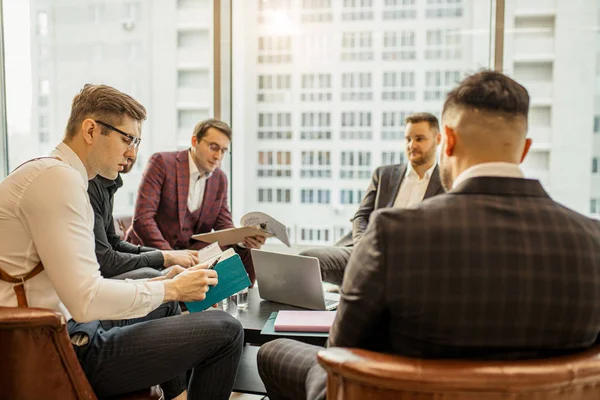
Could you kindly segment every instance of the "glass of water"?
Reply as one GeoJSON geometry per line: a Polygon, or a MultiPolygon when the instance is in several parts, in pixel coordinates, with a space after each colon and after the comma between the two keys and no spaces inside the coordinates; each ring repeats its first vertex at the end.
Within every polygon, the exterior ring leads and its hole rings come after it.
{"type": "Polygon", "coordinates": [[[248,308],[248,288],[245,288],[237,293],[237,308],[241,310],[243,310],[248,308]]]}

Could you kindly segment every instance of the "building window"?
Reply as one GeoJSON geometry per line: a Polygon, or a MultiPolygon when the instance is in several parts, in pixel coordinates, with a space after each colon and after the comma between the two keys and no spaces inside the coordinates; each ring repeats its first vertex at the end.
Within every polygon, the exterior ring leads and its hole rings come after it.
{"type": "Polygon", "coordinates": [[[459,83],[461,76],[460,72],[457,70],[447,70],[445,71],[426,71],[426,82],[424,96],[424,100],[433,100],[438,101],[444,99],[449,91],[459,83]]]}
{"type": "Polygon", "coordinates": [[[340,189],[340,204],[344,205],[348,205],[359,204],[364,196],[364,190],[360,189],[340,189]]]}
{"type": "Polygon", "coordinates": [[[336,242],[342,238],[347,234],[350,233],[351,229],[348,227],[336,227],[334,230],[335,235],[334,241],[336,241],[336,242]]]}
{"type": "Polygon", "coordinates": [[[318,229],[320,228],[304,228],[304,227],[300,229],[300,239],[299,243],[304,244],[330,244],[330,229],[325,228],[318,229]]]}
{"type": "Polygon", "coordinates": [[[373,60],[373,47],[372,32],[344,32],[342,35],[342,46],[341,61],[368,61],[373,60]]]}
{"type": "Polygon", "coordinates": [[[413,113],[412,111],[384,111],[382,114],[382,119],[381,140],[404,140],[405,120],[407,116],[413,113]]]}
{"type": "Polygon", "coordinates": [[[384,0],[383,13],[382,15],[384,20],[414,19],[416,18],[417,14],[416,0],[384,0]]]}
{"type": "Polygon", "coordinates": [[[258,64],[275,64],[290,63],[292,60],[292,55],[291,36],[259,36],[258,43],[258,64]]]}
{"type": "Polygon", "coordinates": [[[287,204],[291,203],[291,189],[273,188],[258,188],[258,202],[263,203],[276,203],[287,204]]]}
{"type": "Polygon", "coordinates": [[[415,85],[415,73],[411,71],[403,71],[399,72],[383,72],[382,96],[382,100],[402,101],[415,100],[416,96],[415,85]]]}
{"type": "Polygon", "coordinates": [[[341,100],[346,101],[358,101],[373,100],[372,74],[369,72],[349,72],[342,74],[342,83],[341,100]]]}
{"type": "Polygon", "coordinates": [[[327,140],[331,139],[331,114],[328,112],[305,112],[301,114],[301,139],[310,140],[327,140]]]}
{"type": "MultiPolygon", "coordinates": [[[[275,16],[282,16],[285,18],[289,18],[290,11],[291,5],[289,0],[256,0],[258,4],[258,15],[257,19],[259,24],[271,24],[276,23],[279,21],[274,19],[275,16]]],[[[193,0],[196,2],[199,0],[193,0]]]]}
{"type": "Polygon", "coordinates": [[[258,177],[291,177],[291,151],[258,151],[258,166],[257,173],[258,177]]]}
{"type": "Polygon", "coordinates": [[[332,90],[331,74],[303,74],[301,77],[301,101],[332,101],[332,90]]]}
{"type": "Polygon", "coordinates": [[[369,179],[371,175],[371,152],[367,151],[341,151],[341,164],[340,179],[369,179]]]}
{"type": "Polygon", "coordinates": [[[399,164],[403,164],[405,163],[405,159],[404,152],[400,151],[383,151],[382,154],[382,158],[381,165],[399,164]]]}
{"type": "Polygon", "coordinates": [[[282,103],[291,101],[291,74],[274,74],[272,75],[259,75],[257,82],[258,86],[257,95],[257,102],[282,103]]]}
{"type": "Polygon", "coordinates": [[[343,2],[342,21],[353,21],[368,20],[372,20],[374,16],[373,9],[373,0],[344,0],[343,2]]]}
{"type": "Polygon", "coordinates": [[[292,114],[288,112],[279,112],[275,113],[258,113],[258,129],[257,131],[258,139],[269,140],[275,139],[279,140],[283,139],[288,140],[292,138],[292,114]]]}
{"type": "Polygon", "coordinates": [[[600,115],[596,115],[595,117],[594,115],[594,133],[596,133],[596,134],[600,132],[600,115]]]}
{"type": "Polygon", "coordinates": [[[600,198],[592,198],[590,201],[590,213],[593,215],[600,215],[600,198]]]}
{"type": "Polygon", "coordinates": [[[48,36],[49,30],[49,28],[48,13],[44,11],[41,11],[37,13],[37,30],[38,36],[42,36],[43,37],[48,36]]]}
{"type": "MultiPolygon", "coordinates": [[[[331,22],[333,19],[332,5],[331,0],[302,0],[302,6],[301,21],[304,23],[312,23],[331,22]]],[[[259,1],[263,2],[262,0],[259,1]]]]}
{"type": "Polygon", "coordinates": [[[449,29],[445,30],[438,29],[434,30],[427,30],[426,41],[425,59],[432,60],[456,60],[461,59],[462,55],[461,46],[461,36],[459,30],[455,29],[449,29]]]}
{"type": "Polygon", "coordinates": [[[372,139],[371,112],[357,112],[343,112],[341,115],[341,128],[340,133],[341,139],[356,140],[368,140],[372,139]]]}
{"type": "Polygon", "coordinates": [[[407,60],[416,60],[416,52],[415,31],[383,31],[383,46],[382,59],[386,61],[407,60]]]}
{"type": "Polygon", "coordinates": [[[331,178],[331,155],[330,151],[302,151],[302,161],[301,178],[331,178]]]}
{"type": "Polygon", "coordinates": [[[330,189],[301,189],[301,202],[304,204],[330,204],[330,189]]]}
{"type": "Polygon", "coordinates": [[[427,0],[426,11],[426,18],[444,18],[461,17],[463,14],[462,0],[427,0]]]}
{"type": "Polygon", "coordinates": [[[49,133],[46,131],[39,131],[39,142],[42,143],[48,143],[49,141],[49,133]]]}
{"type": "Polygon", "coordinates": [[[594,157],[592,161],[592,173],[594,174],[598,174],[599,170],[599,159],[598,157],[594,157]]]}

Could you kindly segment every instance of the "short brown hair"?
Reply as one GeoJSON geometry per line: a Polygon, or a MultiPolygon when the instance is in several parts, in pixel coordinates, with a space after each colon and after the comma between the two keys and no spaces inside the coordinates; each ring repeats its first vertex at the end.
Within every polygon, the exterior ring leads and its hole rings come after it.
{"type": "MultiPolygon", "coordinates": [[[[69,139],[73,138],[82,122],[87,118],[98,119],[112,125],[119,125],[122,121],[123,117],[126,115],[137,121],[142,121],[146,119],[146,109],[136,100],[130,96],[108,85],[99,85],[85,84],[81,91],[73,98],[71,112],[66,129],[66,138],[69,139]]],[[[101,134],[108,134],[106,128],[102,127],[101,134]]]]}
{"type": "Polygon", "coordinates": [[[222,121],[217,119],[212,118],[199,122],[195,127],[193,133],[197,140],[202,139],[207,133],[208,129],[213,128],[218,130],[227,136],[230,141],[232,140],[232,131],[230,127],[226,123],[222,121]]]}
{"type": "Polygon", "coordinates": [[[416,124],[414,123],[427,122],[431,130],[438,132],[440,131],[438,118],[434,115],[430,113],[424,112],[415,113],[408,116],[405,120],[405,124],[411,123],[416,124]]]}
{"type": "Polygon", "coordinates": [[[467,77],[460,82],[459,86],[452,90],[448,95],[443,108],[443,114],[450,108],[456,107],[469,108],[502,113],[517,116],[521,116],[527,118],[529,107],[529,96],[527,90],[521,85],[512,79],[502,73],[490,70],[484,70],[467,77]]]}

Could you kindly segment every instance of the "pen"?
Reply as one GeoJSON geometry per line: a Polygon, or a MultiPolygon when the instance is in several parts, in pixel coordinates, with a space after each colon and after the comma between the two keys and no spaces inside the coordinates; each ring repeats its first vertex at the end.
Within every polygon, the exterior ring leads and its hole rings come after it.
{"type": "Polygon", "coordinates": [[[220,259],[220,257],[218,257],[211,265],[206,268],[208,269],[212,269],[216,266],[220,259]]]}

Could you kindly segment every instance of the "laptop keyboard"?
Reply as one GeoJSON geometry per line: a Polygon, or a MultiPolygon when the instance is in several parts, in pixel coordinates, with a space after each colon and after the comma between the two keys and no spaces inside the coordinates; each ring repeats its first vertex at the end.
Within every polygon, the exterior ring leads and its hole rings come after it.
{"type": "Polygon", "coordinates": [[[339,300],[337,300],[325,299],[325,305],[328,309],[331,306],[336,304],[339,303],[339,300]]]}

